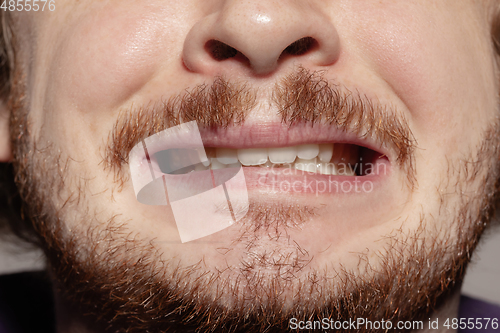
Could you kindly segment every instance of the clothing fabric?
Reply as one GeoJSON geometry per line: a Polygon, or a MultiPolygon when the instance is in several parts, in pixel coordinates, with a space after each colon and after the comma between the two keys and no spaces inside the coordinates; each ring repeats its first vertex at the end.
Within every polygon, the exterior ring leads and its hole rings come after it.
{"type": "Polygon", "coordinates": [[[500,332],[500,306],[487,302],[462,295],[461,297],[459,313],[459,318],[464,319],[464,323],[470,324],[468,325],[475,328],[458,329],[458,332],[463,333],[481,332],[486,333],[500,332]],[[481,328],[479,328],[479,323],[481,323],[481,328]],[[488,323],[488,327],[484,326],[488,323]],[[498,326],[495,325],[495,321],[496,323],[498,326]]]}

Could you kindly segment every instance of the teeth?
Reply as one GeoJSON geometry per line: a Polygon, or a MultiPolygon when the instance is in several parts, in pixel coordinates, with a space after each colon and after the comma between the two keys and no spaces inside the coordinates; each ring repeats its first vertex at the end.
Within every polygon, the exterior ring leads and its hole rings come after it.
{"type": "Polygon", "coordinates": [[[226,165],[219,162],[218,159],[212,159],[211,164],[211,169],[215,170],[216,169],[221,169],[226,168],[226,165]]]}
{"type": "Polygon", "coordinates": [[[236,168],[241,167],[241,164],[238,160],[237,162],[232,164],[226,165],[227,168],[236,168]]]}
{"type": "Polygon", "coordinates": [[[202,161],[203,166],[208,167],[210,166],[211,160],[209,157],[208,160],[203,162],[202,161]]]}
{"type": "MultiPolygon", "coordinates": [[[[194,171],[204,171],[208,169],[208,164],[206,167],[205,164],[202,164],[200,163],[196,165],[194,171]]],[[[210,162],[210,159],[209,160],[210,162]]]]}
{"type": "Polygon", "coordinates": [[[334,146],[333,144],[322,144],[320,145],[319,146],[319,152],[318,156],[321,162],[328,163],[332,159],[334,146]]]}
{"type": "Polygon", "coordinates": [[[271,168],[274,164],[272,162],[268,161],[265,163],[260,165],[260,167],[269,168],[271,168]]]}
{"type": "Polygon", "coordinates": [[[211,169],[221,169],[230,167],[253,166],[260,166],[265,168],[290,166],[298,170],[326,175],[339,175],[354,176],[355,174],[351,166],[356,164],[358,154],[353,148],[346,148],[346,144],[308,144],[290,147],[268,148],[236,149],[222,148],[207,148],[208,162],[196,166],[195,171],[199,171],[211,169]]]}
{"type": "Polygon", "coordinates": [[[294,166],[295,166],[296,169],[303,171],[311,172],[315,173],[317,170],[317,164],[316,159],[305,159],[297,158],[297,159],[294,166]]]}
{"type": "Polygon", "coordinates": [[[293,147],[273,148],[269,148],[268,151],[269,159],[272,163],[281,164],[288,163],[292,163],[295,161],[297,154],[297,148],[298,147],[294,146],[293,147]]]}
{"type": "Polygon", "coordinates": [[[212,148],[206,148],[206,151],[207,161],[202,162],[203,165],[208,168],[210,166],[212,158],[214,158],[216,155],[216,149],[212,148]]]}
{"type": "Polygon", "coordinates": [[[318,156],[319,152],[319,145],[315,144],[307,144],[305,145],[301,145],[297,146],[297,157],[301,159],[308,160],[310,160],[318,156]]]}
{"type": "Polygon", "coordinates": [[[297,157],[304,160],[311,160],[315,158],[319,155],[321,162],[329,162],[333,154],[333,144],[324,144],[320,145],[316,144],[306,144],[297,146],[274,148],[233,149],[223,148],[219,148],[215,149],[214,155],[221,164],[231,164],[235,163],[239,160],[244,166],[252,166],[264,164],[269,160],[271,162],[275,164],[282,164],[293,163],[297,157]]]}
{"type": "Polygon", "coordinates": [[[216,149],[216,154],[217,160],[221,163],[226,165],[231,164],[237,163],[238,161],[238,154],[236,149],[221,148],[217,148],[219,149],[216,149]]]}
{"type": "Polygon", "coordinates": [[[254,148],[252,149],[238,149],[237,152],[238,158],[242,165],[249,166],[253,166],[263,164],[267,162],[268,156],[268,148],[254,148]]]}

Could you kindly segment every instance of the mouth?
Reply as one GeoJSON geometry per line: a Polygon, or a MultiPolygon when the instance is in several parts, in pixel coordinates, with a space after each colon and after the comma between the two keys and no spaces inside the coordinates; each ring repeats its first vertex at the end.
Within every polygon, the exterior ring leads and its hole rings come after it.
{"type": "Polygon", "coordinates": [[[397,156],[395,152],[372,139],[344,131],[339,131],[331,126],[318,125],[314,126],[300,125],[289,127],[279,123],[267,124],[257,123],[225,128],[199,129],[198,146],[191,144],[194,138],[189,134],[176,135],[168,139],[154,140],[149,144],[145,154],[141,156],[138,164],[142,174],[148,174],[150,167],[154,178],[165,177],[176,184],[196,188],[208,171],[226,175],[224,179],[229,179],[233,173],[229,171],[243,169],[246,180],[246,189],[266,191],[278,184],[281,189],[292,183],[295,193],[318,193],[318,187],[328,183],[328,190],[322,192],[334,193],[347,192],[332,187],[332,181],[346,183],[358,186],[362,182],[380,183],[390,174],[392,162],[397,156]],[[195,157],[189,158],[182,152],[182,162],[189,160],[181,171],[172,173],[167,171],[175,169],[169,164],[175,163],[175,158],[159,158],[162,152],[176,150],[180,144],[195,157]],[[315,181],[313,187],[299,184],[306,184],[305,180],[315,181]],[[228,172],[222,173],[226,168],[228,172]]]}
{"type": "Polygon", "coordinates": [[[302,172],[309,175],[345,176],[356,177],[380,176],[387,173],[395,157],[394,153],[382,144],[371,139],[323,125],[311,126],[303,125],[288,127],[281,124],[257,124],[251,125],[247,124],[239,128],[234,128],[210,130],[200,130],[208,161],[198,166],[196,171],[221,169],[235,167],[268,169],[278,172],[282,169],[291,169],[298,174],[302,172]]]}
{"type": "Polygon", "coordinates": [[[367,214],[380,211],[384,213],[391,207],[388,203],[393,202],[395,180],[391,168],[397,159],[397,151],[383,145],[375,140],[344,131],[339,131],[331,126],[298,126],[288,127],[281,124],[256,124],[252,126],[247,123],[237,127],[200,129],[177,132],[167,137],[161,132],[146,139],[135,147],[129,161],[134,188],[138,201],[150,205],[165,205],[183,200],[198,200],[192,207],[201,205],[198,196],[223,186],[225,194],[221,196],[223,202],[213,207],[218,207],[224,203],[231,202],[232,212],[238,213],[251,203],[262,205],[297,205],[327,209],[338,207],[329,215],[352,220],[351,212],[361,205],[368,211],[357,216],[361,227],[373,220],[367,214]]]}
{"type": "Polygon", "coordinates": [[[318,144],[310,143],[300,145],[281,147],[234,149],[218,147],[206,147],[206,153],[209,161],[198,165],[191,172],[211,169],[213,170],[236,167],[258,167],[272,169],[282,169],[286,168],[314,174],[337,176],[373,176],[381,174],[381,165],[387,166],[388,158],[384,154],[368,148],[354,144],[338,143],[324,143],[318,144]]]}

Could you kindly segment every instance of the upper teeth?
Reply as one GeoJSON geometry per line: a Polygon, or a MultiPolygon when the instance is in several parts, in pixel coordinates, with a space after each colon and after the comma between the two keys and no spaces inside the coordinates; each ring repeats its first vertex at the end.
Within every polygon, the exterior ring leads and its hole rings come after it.
{"type": "MultiPolygon", "coordinates": [[[[218,148],[207,151],[212,169],[217,169],[240,165],[269,167],[275,164],[293,164],[293,167],[299,170],[324,174],[335,175],[341,173],[353,175],[354,173],[348,164],[350,159],[349,152],[344,151],[344,145],[338,145],[334,152],[334,144],[306,144],[297,146],[273,148],[258,148],[240,149],[218,148]],[[339,168],[338,162],[344,162],[343,167],[339,168]]],[[[208,163],[204,163],[206,167],[208,163]]]]}
{"type": "Polygon", "coordinates": [[[267,153],[269,157],[270,162],[278,164],[287,163],[293,163],[295,160],[297,156],[297,148],[298,147],[294,146],[293,147],[273,148],[269,148],[267,153]]]}
{"type": "MultiPolygon", "coordinates": [[[[268,148],[254,148],[252,149],[242,149],[234,150],[235,156],[236,154],[240,163],[246,166],[251,166],[265,164],[268,159],[268,148]]],[[[221,158],[220,160],[217,153],[217,159],[222,163],[221,158]]]]}
{"type": "Polygon", "coordinates": [[[325,162],[326,163],[331,161],[333,154],[333,144],[321,144],[323,145],[319,145],[319,151],[318,156],[321,162],[325,162]]]}
{"type": "Polygon", "coordinates": [[[216,151],[216,156],[218,161],[223,164],[227,165],[229,164],[233,164],[238,162],[238,157],[237,150],[233,149],[223,148],[218,148],[216,151]]]}
{"type": "Polygon", "coordinates": [[[298,158],[304,160],[312,160],[318,157],[321,162],[330,162],[333,155],[334,144],[307,144],[305,145],[301,145],[289,147],[271,148],[230,149],[226,148],[217,148],[215,155],[219,163],[226,164],[233,164],[239,161],[243,166],[253,166],[265,164],[268,160],[275,164],[281,164],[292,163],[298,158]]]}

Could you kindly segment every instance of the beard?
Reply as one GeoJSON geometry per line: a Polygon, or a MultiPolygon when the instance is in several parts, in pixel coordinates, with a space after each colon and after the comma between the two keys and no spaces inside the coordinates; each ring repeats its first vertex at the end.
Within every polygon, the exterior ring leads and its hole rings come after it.
{"type": "MultiPolygon", "coordinates": [[[[355,269],[347,268],[341,262],[331,269],[302,271],[312,258],[304,248],[280,237],[278,225],[290,228],[305,223],[314,213],[315,207],[252,202],[236,243],[246,240],[246,248],[263,237],[274,243],[269,260],[245,258],[237,274],[230,275],[206,267],[202,262],[188,266],[181,261],[165,260],[163,250],[151,241],[130,230],[119,215],[112,215],[104,221],[93,212],[83,186],[78,186],[69,157],[54,143],[34,136],[23,97],[25,92],[21,79],[13,85],[11,126],[17,184],[25,204],[26,213],[34,227],[46,256],[59,296],[79,314],[87,326],[98,331],[121,332],[244,332],[253,331],[278,332],[288,330],[291,317],[299,321],[330,319],[336,321],[364,318],[368,321],[405,321],[426,319],[449,299],[460,286],[472,253],[491,220],[497,202],[500,126],[497,121],[483,132],[481,144],[471,148],[467,156],[450,161],[440,188],[448,190],[453,183],[454,194],[441,197],[440,214],[420,212],[418,228],[411,231],[395,230],[390,234],[381,236],[385,245],[377,256],[377,265],[370,264],[366,254],[359,254],[359,262],[355,269]],[[81,224],[76,230],[69,230],[65,222],[75,210],[81,224]]],[[[204,126],[225,126],[243,121],[245,111],[253,107],[252,96],[245,90],[218,79],[210,88],[198,86],[187,98],[179,97],[153,111],[129,112],[132,116],[121,117],[110,135],[103,164],[114,175],[116,186],[122,186],[128,179],[122,168],[132,147],[143,138],[175,124],[195,120],[204,126]],[[216,112],[208,115],[202,105],[216,112]],[[220,101],[237,101],[230,106],[220,101]]],[[[409,186],[415,185],[411,138],[403,120],[398,121],[358,99],[355,103],[346,103],[338,89],[327,82],[303,70],[283,83],[275,95],[276,100],[297,101],[295,109],[281,108],[282,117],[287,123],[327,120],[333,126],[353,130],[353,124],[360,124],[360,120],[386,124],[372,133],[388,144],[398,148],[398,163],[406,171],[409,186]],[[304,96],[293,95],[298,91],[309,93],[304,96]],[[332,100],[324,105],[312,101],[332,100]],[[323,89],[315,92],[319,84],[323,89]]],[[[353,331],[379,331],[366,326],[353,331]]]]}

